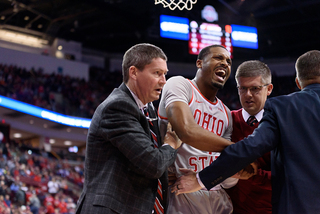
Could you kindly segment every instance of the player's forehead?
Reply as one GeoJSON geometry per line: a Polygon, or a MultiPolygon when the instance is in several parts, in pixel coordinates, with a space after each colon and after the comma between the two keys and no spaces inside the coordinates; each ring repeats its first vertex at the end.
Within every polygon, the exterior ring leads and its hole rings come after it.
{"type": "Polygon", "coordinates": [[[210,53],[215,56],[222,56],[228,59],[231,59],[229,51],[228,52],[225,48],[221,47],[211,47],[210,49],[210,53]]]}

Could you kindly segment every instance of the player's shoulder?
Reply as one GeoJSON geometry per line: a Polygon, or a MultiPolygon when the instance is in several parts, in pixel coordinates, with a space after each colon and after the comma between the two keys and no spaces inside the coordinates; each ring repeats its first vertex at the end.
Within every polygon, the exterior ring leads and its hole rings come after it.
{"type": "Polygon", "coordinates": [[[171,90],[185,90],[191,87],[191,85],[188,79],[182,76],[174,76],[170,78],[169,78],[166,83],[164,87],[164,91],[171,90]]]}
{"type": "Polygon", "coordinates": [[[170,77],[167,81],[167,85],[169,82],[169,84],[173,82],[175,83],[178,82],[184,82],[189,80],[182,76],[172,76],[174,77],[170,77]]]}

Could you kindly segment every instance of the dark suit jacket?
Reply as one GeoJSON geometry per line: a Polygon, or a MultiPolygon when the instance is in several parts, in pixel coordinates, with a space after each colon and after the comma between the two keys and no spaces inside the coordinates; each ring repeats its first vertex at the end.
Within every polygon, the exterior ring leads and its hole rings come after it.
{"type": "MultiPolygon", "coordinates": [[[[108,97],[105,101],[100,104],[96,110],[92,119],[87,139],[85,163],[85,179],[83,191],[78,202],[77,209],[77,213],[95,214],[110,213],[140,214],[144,213],[149,214],[152,212],[156,194],[157,186],[157,179],[162,176],[165,178],[164,185],[164,190],[166,189],[167,179],[167,168],[174,162],[176,154],[175,150],[170,146],[155,148],[151,138],[149,127],[149,123],[139,108],[127,87],[123,83],[119,88],[115,89],[108,97]]],[[[157,121],[153,124],[157,127],[157,121]]],[[[158,142],[162,142],[159,138],[158,142]]],[[[153,114],[156,112],[149,112],[153,114]]]]}
{"type": "Polygon", "coordinates": [[[220,157],[209,166],[199,173],[200,178],[208,190],[209,189],[240,170],[253,161],[267,152],[272,150],[271,155],[272,179],[272,191],[273,213],[286,214],[313,214],[320,213],[320,159],[320,84],[313,84],[304,88],[302,91],[293,93],[289,95],[271,98],[266,101],[264,117],[258,127],[251,136],[228,147],[221,153],[220,157]]]}

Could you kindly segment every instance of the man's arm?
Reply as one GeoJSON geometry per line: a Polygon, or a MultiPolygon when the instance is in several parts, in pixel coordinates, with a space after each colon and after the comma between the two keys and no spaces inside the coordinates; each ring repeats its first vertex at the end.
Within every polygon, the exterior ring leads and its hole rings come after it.
{"type": "MultiPolygon", "coordinates": [[[[130,163],[130,167],[134,172],[149,178],[159,178],[175,160],[176,151],[170,146],[163,146],[158,149],[154,147],[154,144],[145,130],[149,130],[148,122],[142,112],[137,108],[136,103],[122,97],[111,102],[101,110],[99,117],[102,118],[99,122],[97,128],[97,134],[90,137],[98,138],[97,135],[104,139],[97,139],[96,141],[100,140],[102,142],[110,142],[130,163]]],[[[179,144],[175,145],[173,138],[172,147],[178,147],[179,144]]]]}
{"type": "MultiPolygon", "coordinates": [[[[179,168],[180,171],[183,175],[179,177],[176,181],[172,186],[171,190],[172,194],[173,192],[177,195],[184,193],[189,193],[197,191],[203,188],[206,188],[197,174],[199,174],[190,169],[179,168]]],[[[246,180],[252,176],[257,173],[257,167],[256,163],[253,162],[244,169],[239,172],[233,176],[231,177],[246,180]]],[[[224,188],[229,188],[234,185],[229,186],[224,188]]]]}
{"type": "Polygon", "coordinates": [[[217,152],[221,152],[225,148],[233,143],[203,128],[196,123],[189,107],[186,103],[179,101],[175,101],[168,105],[166,112],[168,119],[171,124],[173,129],[181,140],[186,143],[196,148],[204,151],[217,152]]]}

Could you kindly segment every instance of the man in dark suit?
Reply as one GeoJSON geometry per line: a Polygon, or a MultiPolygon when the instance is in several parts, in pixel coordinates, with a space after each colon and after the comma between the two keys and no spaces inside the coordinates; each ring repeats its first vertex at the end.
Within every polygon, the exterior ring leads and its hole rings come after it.
{"type": "Polygon", "coordinates": [[[319,159],[320,153],[320,131],[319,127],[320,121],[320,51],[314,50],[301,55],[296,62],[296,84],[301,91],[286,95],[268,99],[265,104],[265,110],[263,118],[258,127],[248,138],[229,146],[221,153],[220,157],[209,166],[197,174],[185,169],[186,176],[182,176],[176,183],[172,191],[176,191],[176,194],[195,191],[201,188],[202,185],[209,189],[235,173],[248,164],[269,151],[271,151],[272,191],[272,203],[273,213],[288,214],[299,214],[304,213],[313,214],[320,213],[320,187],[319,183],[320,177],[320,163],[319,159]],[[176,188],[179,184],[179,190],[176,188]]]}
{"type": "Polygon", "coordinates": [[[139,44],[132,47],[125,53],[122,64],[123,72],[123,83],[110,94],[107,99],[100,104],[94,113],[87,138],[85,168],[85,179],[83,191],[77,205],[76,213],[89,214],[107,214],[111,213],[132,214],[147,214],[164,212],[166,204],[160,205],[157,198],[157,209],[154,208],[157,191],[162,193],[163,201],[166,202],[167,176],[167,168],[174,162],[176,155],[176,149],[180,146],[180,142],[175,140],[174,135],[166,135],[164,143],[169,145],[160,146],[161,141],[157,123],[157,116],[151,102],[159,98],[162,88],[166,82],[167,67],[166,56],[160,48],[150,44],[139,44]],[[158,182],[162,183],[162,191],[158,186],[158,182]]]}

